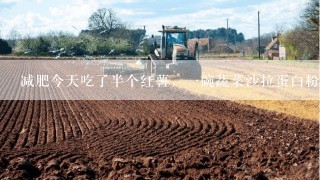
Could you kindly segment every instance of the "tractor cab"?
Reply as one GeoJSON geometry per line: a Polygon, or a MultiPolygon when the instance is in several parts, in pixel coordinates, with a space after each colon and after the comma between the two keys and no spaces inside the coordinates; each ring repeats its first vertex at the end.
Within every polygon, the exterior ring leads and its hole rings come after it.
{"type": "Polygon", "coordinates": [[[190,59],[189,54],[189,52],[187,46],[187,34],[188,30],[185,28],[180,28],[176,26],[162,26],[162,31],[158,31],[162,33],[162,37],[161,42],[160,49],[156,49],[156,54],[160,59],[175,60],[186,60],[190,59]]]}
{"type": "Polygon", "coordinates": [[[187,34],[188,30],[185,28],[180,28],[176,26],[162,26],[162,31],[160,31],[162,35],[160,48],[156,48],[156,40],[153,47],[155,47],[154,54],[150,54],[147,61],[145,70],[147,75],[157,76],[158,75],[169,75],[178,76],[185,79],[201,79],[202,70],[200,64],[195,57],[189,55],[189,51],[187,47],[187,34]]]}

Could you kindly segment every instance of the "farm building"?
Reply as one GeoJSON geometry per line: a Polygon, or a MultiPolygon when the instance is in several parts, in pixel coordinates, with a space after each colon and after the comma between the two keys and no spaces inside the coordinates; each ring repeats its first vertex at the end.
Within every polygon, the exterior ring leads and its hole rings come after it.
{"type": "Polygon", "coordinates": [[[188,47],[191,54],[194,54],[194,50],[196,42],[198,42],[198,47],[200,52],[205,53],[203,52],[208,52],[212,50],[214,46],[214,40],[209,38],[203,38],[197,39],[199,38],[195,38],[193,39],[189,39],[188,42],[188,47]]]}
{"type": "Polygon", "coordinates": [[[276,60],[285,59],[286,54],[285,51],[285,47],[281,45],[280,38],[280,34],[276,34],[278,35],[275,37],[273,37],[273,39],[270,44],[266,47],[265,52],[266,56],[271,60],[276,60]]]}
{"type": "Polygon", "coordinates": [[[194,53],[194,49],[196,42],[200,43],[198,44],[199,50],[201,54],[206,53],[223,54],[230,53],[234,53],[235,51],[235,46],[230,44],[228,45],[213,39],[207,38],[201,38],[199,39],[196,38],[188,40],[188,47],[192,56],[194,53]]]}

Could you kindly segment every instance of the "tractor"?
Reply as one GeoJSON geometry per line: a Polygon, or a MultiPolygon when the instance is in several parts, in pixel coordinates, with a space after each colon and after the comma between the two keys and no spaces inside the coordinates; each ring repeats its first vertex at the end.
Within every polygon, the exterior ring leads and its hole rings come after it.
{"type": "Polygon", "coordinates": [[[170,76],[174,76],[179,77],[183,79],[192,79],[194,80],[201,79],[202,70],[199,62],[196,58],[196,54],[198,46],[197,42],[194,48],[195,52],[193,56],[191,56],[187,45],[187,34],[188,30],[186,28],[182,28],[175,26],[162,26],[162,31],[158,31],[162,33],[160,48],[158,48],[155,40],[153,44],[154,50],[154,54],[150,54],[147,61],[145,70],[148,75],[153,76],[165,75],[170,76]]]}

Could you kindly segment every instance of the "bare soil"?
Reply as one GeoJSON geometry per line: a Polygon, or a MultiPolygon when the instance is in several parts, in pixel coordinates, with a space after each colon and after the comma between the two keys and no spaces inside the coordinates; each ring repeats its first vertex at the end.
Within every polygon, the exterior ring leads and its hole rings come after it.
{"type": "Polygon", "coordinates": [[[271,179],[277,178],[290,179],[319,179],[319,123],[256,108],[228,101],[51,101],[0,101],[0,179],[34,178],[47,179],[144,179],[158,179],[162,178],[177,179],[271,179]]]}

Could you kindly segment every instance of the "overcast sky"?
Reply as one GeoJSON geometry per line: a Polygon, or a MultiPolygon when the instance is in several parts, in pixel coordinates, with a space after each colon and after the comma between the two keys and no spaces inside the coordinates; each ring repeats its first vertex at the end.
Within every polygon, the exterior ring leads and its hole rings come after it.
{"type": "Polygon", "coordinates": [[[88,26],[88,19],[93,12],[99,8],[113,8],[121,19],[126,22],[130,23],[132,28],[141,28],[146,25],[147,34],[156,34],[160,29],[162,24],[167,25],[187,26],[190,30],[203,29],[215,29],[221,27],[226,27],[226,19],[229,19],[229,26],[236,29],[240,32],[244,33],[246,39],[257,36],[257,12],[261,11],[261,33],[267,33],[274,30],[276,24],[283,24],[288,28],[292,27],[301,13],[301,11],[309,0],[223,0],[121,0],[23,0],[0,0],[0,33],[1,37],[6,37],[13,28],[22,34],[29,34],[36,35],[40,33],[45,33],[49,31],[65,31],[77,34],[88,26]]]}

